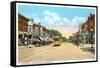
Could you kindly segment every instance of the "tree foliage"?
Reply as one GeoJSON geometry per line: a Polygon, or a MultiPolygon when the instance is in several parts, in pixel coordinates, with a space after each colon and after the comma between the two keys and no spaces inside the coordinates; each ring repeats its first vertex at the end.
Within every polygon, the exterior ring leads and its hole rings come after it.
{"type": "Polygon", "coordinates": [[[67,41],[67,38],[66,37],[62,37],[62,41],[65,41],[63,42],[67,41]]]}
{"type": "Polygon", "coordinates": [[[52,34],[54,36],[59,36],[61,39],[62,35],[59,31],[51,29],[50,31],[49,29],[50,34],[52,34]]]}

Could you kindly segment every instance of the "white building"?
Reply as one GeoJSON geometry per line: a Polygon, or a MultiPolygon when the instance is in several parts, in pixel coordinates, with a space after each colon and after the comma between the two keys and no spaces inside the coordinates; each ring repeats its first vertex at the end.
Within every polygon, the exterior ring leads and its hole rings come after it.
{"type": "Polygon", "coordinates": [[[33,23],[30,19],[30,21],[28,21],[28,44],[32,44],[33,36],[32,38],[33,30],[33,23]]]}

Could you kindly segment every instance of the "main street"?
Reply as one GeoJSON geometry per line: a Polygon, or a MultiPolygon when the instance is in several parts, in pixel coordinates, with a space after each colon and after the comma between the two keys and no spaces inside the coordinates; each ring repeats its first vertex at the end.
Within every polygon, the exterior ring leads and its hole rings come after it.
{"type": "Polygon", "coordinates": [[[62,43],[61,46],[55,46],[54,48],[53,44],[48,45],[39,47],[30,47],[32,48],[24,47],[20,47],[19,45],[18,55],[18,59],[19,63],[36,62],[45,61],[56,61],[71,60],[77,60],[90,59],[94,59],[95,58],[95,54],[91,52],[83,50],[82,51],[82,47],[78,47],[71,43],[62,43]]]}

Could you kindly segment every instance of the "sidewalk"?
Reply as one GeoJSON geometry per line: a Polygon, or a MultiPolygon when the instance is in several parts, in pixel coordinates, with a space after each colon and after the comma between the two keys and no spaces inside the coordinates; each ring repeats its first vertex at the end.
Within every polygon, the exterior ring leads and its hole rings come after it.
{"type": "MultiPolygon", "coordinates": [[[[80,44],[80,48],[85,48],[90,47],[91,49],[91,44],[80,44]]],[[[93,44],[94,49],[95,48],[95,44],[93,44]]]]}
{"type": "Polygon", "coordinates": [[[95,54],[95,50],[96,52],[95,48],[96,46],[97,45],[93,44],[93,48],[91,48],[91,44],[81,44],[79,47],[82,51],[89,52],[93,54],[95,54]]]}

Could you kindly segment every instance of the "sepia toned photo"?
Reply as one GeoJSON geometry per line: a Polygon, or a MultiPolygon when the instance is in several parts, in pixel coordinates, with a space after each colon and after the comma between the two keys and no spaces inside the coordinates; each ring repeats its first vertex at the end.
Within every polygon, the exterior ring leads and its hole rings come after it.
{"type": "Polygon", "coordinates": [[[16,64],[19,65],[28,65],[43,64],[62,63],[79,62],[96,61],[97,59],[97,8],[94,6],[90,6],[72,5],[53,4],[35,3],[16,3],[16,64]]]}

